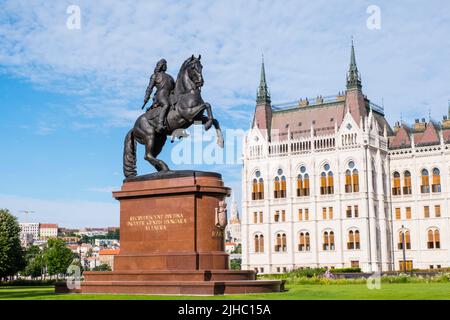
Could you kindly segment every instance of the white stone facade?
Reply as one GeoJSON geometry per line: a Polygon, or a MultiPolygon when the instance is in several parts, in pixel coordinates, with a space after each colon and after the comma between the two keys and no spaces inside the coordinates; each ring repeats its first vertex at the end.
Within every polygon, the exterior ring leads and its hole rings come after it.
{"type": "Polygon", "coordinates": [[[440,145],[389,150],[387,133],[378,124],[371,112],[358,125],[348,111],[341,124],[331,135],[317,136],[313,133],[308,137],[267,142],[267,133],[255,127],[247,136],[244,145],[244,162],[242,176],[243,201],[242,205],[243,269],[255,269],[262,273],[277,273],[295,268],[314,267],[333,267],[338,268],[356,266],[367,272],[378,271],[398,270],[403,260],[403,251],[398,243],[401,227],[410,232],[410,243],[406,250],[406,261],[412,261],[412,268],[424,269],[450,266],[450,216],[449,212],[450,158],[449,145],[441,141],[440,145]],[[440,192],[421,193],[421,171],[425,167],[430,173],[435,167],[440,170],[440,192]],[[411,172],[411,194],[392,196],[393,173],[397,171],[402,175],[407,170],[411,172]],[[326,164],[333,173],[334,193],[329,195],[320,194],[321,175],[326,164]],[[350,163],[358,170],[359,192],[345,192],[346,172],[350,163]],[[310,196],[297,196],[297,179],[302,166],[309,176],[310,196]],[[264,200],[252,200],[253,183],[257,171],[264,182],[264,200]],[[286,198],[274,198],[274,178],[283,175],[286,180],[286,198]],[[439,229],[439,248],[428,248],[428,232],[439,229]],[[327,230],[334,233],[334,250],[323,250],[324,234],[327,230]],[[348,248],[349,231],[359,231],[359,249],[348,248]],[[285,234],[287,249],[275,252],[276,234],[285,234]],[[310,234],[309,250],[299,250],[301,232],[310,234]],[[263,252],[256,252],[255,236],[259,234],[263,235],[264,243],[263,252]],[[347,215],[347,209],[358,207],[358,217],[347,215]],[[331,206],[334,217],[323,217],[323,207],[328,213],[331,206]],[[275,221],[275,213],[284,211],[284,216],[275,221]],[[401,217],[396,220],[395,209],[400,207],[401,217]],[[429,207],[429,217],[424,216],[424,205],[429,207]],[[435,205],[439,206],[440,216],[435,217],[435,205]],[[411,217],[406,217],[406,207],[410,207],[411,217]],[[305,209],[308,209],[309,220],[305,220],[305,209]],[[303,221],[299,216],[299,209],[303,209],[303,221]],[[260,223],[260,211],[264,217],[260,223]]]}

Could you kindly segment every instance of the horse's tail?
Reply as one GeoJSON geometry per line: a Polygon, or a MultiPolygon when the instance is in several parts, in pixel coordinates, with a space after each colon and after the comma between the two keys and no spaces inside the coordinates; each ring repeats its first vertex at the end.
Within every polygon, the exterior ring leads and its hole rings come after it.
{"type": "Polygon", "coordinates": [[[131,177],[133,177],[137,175],[136,166],[136,142],[133,135],[133,129],[131,129],[127,134],[125,138],[124,144],[123,161],[123,171],[126,178],[131,177]]]}

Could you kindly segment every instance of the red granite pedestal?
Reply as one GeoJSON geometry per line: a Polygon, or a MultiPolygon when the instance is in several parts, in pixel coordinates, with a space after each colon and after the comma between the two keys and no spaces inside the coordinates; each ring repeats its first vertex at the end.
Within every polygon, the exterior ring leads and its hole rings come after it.
{"type": "MultiPolygon", "coordinates": [[[[224,186],[220,174],[208,172],[190,171],[176,171],[166,174],[155,174],[138,177],[124,183],[120,191],[113,192],[113,196],[120,201],[120,221],[121,245],[120,254],[115,257],[113,272],[85,272],[80,292],[85,293],[183,294],[213,295],[218,294],[278,292],[283,289],[283,281],[266,281],[256,280],[254,271],[241,271],[229,270],[229,256],[224,251],[224,231],[217,224],[216,214],[220,203],[231,191],[224,186]]],[[[57,286],[56,291],[65,291],[57,286]]]]}

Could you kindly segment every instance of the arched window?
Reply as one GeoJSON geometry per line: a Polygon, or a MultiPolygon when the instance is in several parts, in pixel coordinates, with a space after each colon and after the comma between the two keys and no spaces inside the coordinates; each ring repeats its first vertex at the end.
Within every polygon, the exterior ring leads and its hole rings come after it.
{"type": "Polygon", "coordinates": [[[323,250],[329,250],[329,235],[327,231],[326,230],[323,234],[323,250]]]}
{"type": "Polygon", "coordinates": [[[428,193],[430,192],[429,179],[429,173],[427,169],[423,169],[421,172],[421,193],[428,193]]]}
{"type": "Polygon", "coordinates": [[[323,167],[323,172],[321,173],[320,182],[320,192],[322,195],[329,194],[333,194],[334,192],[334,180],[333,173],[330,169],[330,165],[326,163],[323,167]]]}
{"type": "Polygon", "coordinates": [[[334,232],[332,231],[325,231],[323,234],[323,249],[324,251],[333,250],[335,249],[334,238],[334,232]]]}
{"type": "Polygon", "coordinates": [[[359,230],[356,230],[355,233],[355,249],[360,249],[360,235],[359,230]]]}
{"type": "Polygon", "coordinates": [[[321,173],[320,182],[320,191],[321,195],[327,194],[327,190],[326,173],[324,172],[321,173]]]}
{"type": "Polygon", "coordinates": [[[392,195],[396,196],[397,195],[401,195],[400,175],[398,172],[394,172],[393,174],[392,191],[392,195]]]}
{"type": "Polygon", "coordinates": [[[309,196],[310,193],[309,188],[309,176],[307,172],[306,174],[306,169],[305,165],[300,167],[300,172],[297,177],[297,195],[298,197],[305,196],[309,196]]]}
{"type": "Polygon", "coordinates": [[[398,242],[398,248],[399,250],[403,250],[403,243],[405,243],[405,248],[407,249],[411,249],[411,244],[410,231],[408,230],[403,231],[401,230],[398,235],[399,235],[398,242]]]}
{"type": "Polygon", "coordinates": [[[254,241],[255,253],[263,253],[264,251],[264,237],[262,234],[258,234],[254,236],[254,241]]]}
{"type": "Polygon", "coordinates": [[[286,235],[285,233],[277,233],[276,235],[275,252],[286,252],[287,248],[287,244],[286,235]]]}
{"type": "Polygon", "coordinates": [[[404,172],[404,180],[403,193],[404,195],[408,195],[412,194],[411,179],[411,174],[408,170],[404,172]]]}
{"type": "Polygon", "coordinates": [[[308,232],[301,232],[299,235],[299,241],[298,250],[301,251],[310,251],[310,237],[308,232]]]}
{"type": "Polygon", "coordinates": [[[252,184],[252,200],[256,200],[257,199],[258,187],[258,181],[255,177],[255,179],[253,179],[252,184]]]}
{"type": "Polygon", "coordinates": [[[286,178],[283,174],[283,170],[278,168],[277,175],[274,180],[274,198],[285,198],[286,196],[286,178]]]}
{"type": "Polygon", "coordinates": [[[280,196],[280,181],[279,177],[275,177],[274,184],[274,196],[275,198],[279,198],[280,196]]]}
{"type": "Polygon", "coordinates": [[[358,171],[357,169],[353,169],[352,174],[353,191],[354,192],[359,192],[359,176],[358,171]]]}
{"type": "Polygon", "coordinates": [[[441,192],[441,186],[440,175],[440,171],[438,168],[434,168],[432,172],[432,191],[433,193],[437,192],[441,192]]]}
{"type": "Polygon", "coordinates": [[[345,173],[345,192],[348,193],[355,192],[359,192],[359,180],[358,171],[355,167],[355,165],[354,161],[350,161],[348,164],[348,168],[345,173]]]}
{"type": "Polygon", "coordinates": [[[281,198],[286,198],[286,178],[287,177],[283,176],[281,178],[281,198]]]}
{"type": "Polygon", "coordinates": [[[307,173],[304,174],[303,185],[303,195],[305,196],[309,196],[310,194],[310,185],[309,174],[307,173]]]}
{"type": "Polygon", "coordinates": [[[297,197],[303,196],[303,177],[300,173],[297,177],[297,197]]]}
{"type": "Polygon", "coordinates": [[[259,238],[260,243],[259,244],[260,252],[263,253],[264,251],[264,236],[261,234],[259,238]]]}
{"type": "Polygon", "coordinates": [[[359,230],[350,230],[348,234],[348,238],[347,247],[349,250],[360,249],[360,235],[359,230]]]}
{"type": "Polygon", "coordinates": [[[306,251],[310,251],[310,236],[309,232],[306,232],[305,235],[305,239],[306,251]]]}
{"type": "Polygon", "coordinates": [[[259,235],[255,235],[254,238],[254,251],[255,253],[259,253],[260,251],[259,243],[260,245],[259,239],[259,235]]]}
{"type": "Polygon", "coordinates": [[[438,229],[429,229],[428,232],[428,238],[427,245],[428,249],[439,249],[440,247],[440,234],[438,229]]]}
{"type": "Polygon", "coordinates": [[[351,171],[348,169],[347,168],[345,175],[345,192],[347,193],[351,193],[352,191],[351,171]]]}
{"type": "Polygon", "coordinates": [[[347,248],[350,250],[354,249],[354,233],[351,229],[351,231],[349,231],[348,238],[347,248]]]}
{"type": "Polygon", "coordinates": [[[260,171],[256,171],[255,174],[255,176],[252,181],[252,200],[259,200],[264,199],[264,182],[262,177],[260,171]]]}
{"type": "Polygon", "coordinates": [[[334,181],[333,172],[329,171],[331,172],[328,172],[327,183],[327,190],[328,194],[333,194],[334,192],[334,181]]]}
{"type": "Polygon", "coordinates": [[[264,199],[264,182],[263,178],[259,178],[258,183],[258,199],[260,200],[264,199]]]}

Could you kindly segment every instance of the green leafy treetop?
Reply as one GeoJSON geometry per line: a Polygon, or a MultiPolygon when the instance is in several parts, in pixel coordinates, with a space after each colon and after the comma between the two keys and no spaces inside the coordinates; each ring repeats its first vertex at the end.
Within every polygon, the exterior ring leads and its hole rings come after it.
{"type": "Polygon", "coordinates": [[[43,258],[43,253],[38,246],[33,245],[29,247],[28,247],[25,253],[26,265],[25,270],[21,273],[25,276],[32,276],[30,277],[35,278],[41,276],[42,276],[42,272],[45,265],[45,262],[43,258]]]}
{"type": "Polygon", "coordinates": [[[6,209],[0,209],[0,280],[16,274],[25,267],[24,253],[20,241],[20,227],[16,218],[6,209]]]}
{"type": "Polygon", "coordinates": [[[49,238],[46,247],[44,250],[44,261],[45,259],[48,274],[52,275],[56,275],[65,274],[68,268],[71,264],[74,258],[74,255],[72,251],[66,247],[65,243],[63,240],[55,238],[49,238]]]}

